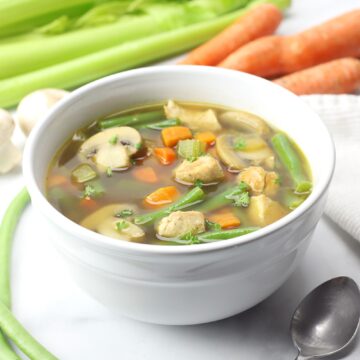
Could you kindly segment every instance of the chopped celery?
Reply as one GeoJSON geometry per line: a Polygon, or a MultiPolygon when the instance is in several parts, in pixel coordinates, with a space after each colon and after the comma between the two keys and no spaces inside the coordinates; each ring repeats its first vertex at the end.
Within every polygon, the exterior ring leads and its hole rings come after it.
{"type": "Polygon", "coordinates": [[[80,164],[79,166],[75,168],[72,172],[72,178],[78,183],[83,183],[91,180],[95,178],[96,178],[97,174],[92,168],[90,165],[86,164],[80,164]]]}
{"type": "Polygon", "coordinates": [[[198,140],[192,139],[188,139],[190,140],[182,140],[178,142],[178,147],[177,151],[179,155],[189,161],[193,161],[200,157],[201,156],[205,155],[206,151],[206,144],[203,142],[198,140]]]}

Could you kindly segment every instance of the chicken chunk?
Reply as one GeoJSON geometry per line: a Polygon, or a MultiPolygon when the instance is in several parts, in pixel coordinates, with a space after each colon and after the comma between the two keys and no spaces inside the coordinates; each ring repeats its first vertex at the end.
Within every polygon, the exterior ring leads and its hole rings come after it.
{"type": "Polygon", "coordinates": [[[263,194],[256,196],[252,196],[251,199],[250,204],[248,208],[248,214],[249,218],[255,225],[260,226],[264,226],[268,225],[285,216],[288,212],[277,202],[271,199],[263,194]]]}
{"type": "Polygon", "coordinates": [[[197,234],[205,231],[205,220],[204,216],[201,212],[197,211],[177,211],[172,213],[168,216],[163,218],[158,224],[156,228],[158,235],[168,238],[172,238],[181,236],[191,232],[193,234],[197,234]]]}
{"type": "Polygon", "coordinates": [[[242,181],[249,185],[253,195],[259,195],[263,193],[268,196],[272,197],[276,194],[279,188],[278,174],[274,172],[269,172],[258,166],[251,166],[241,171],[237,178],[237,182],[239,183],[242,181]]]}
{"type": "Polygon", "coordinates": [[[218,161],[214,158],[208,155],[206,156],[201,156],[196,160],[192,162],[185,160],[174,170],[174,174],[176,181],[186,184],[194,184],[198,180],[202,181],[205,184],[212,184],[220,182],[224,177],[224,173],[218,161]]]}
{"type": "Polygon", "coordinates": [[[205,110],[200,110],[192,109],[181,106],[177,104],[173,101],[169,100],[167,104],[163,107],[167,118],[176,118],[180,120],[184,125],[189,127],[192,131],[213,131],[215,132],[221,130],[221,126],[217,118],[215,111],[211,109],[205,110]]]}

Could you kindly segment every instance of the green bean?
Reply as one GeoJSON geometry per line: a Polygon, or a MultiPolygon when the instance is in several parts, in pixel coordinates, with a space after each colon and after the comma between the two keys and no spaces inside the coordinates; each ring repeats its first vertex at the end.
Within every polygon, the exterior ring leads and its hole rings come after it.
{"type": "Polygon", "coordinates": [[[178,119],[169,119],[147,125],[143,127],[155,130],[161,130],[168,127],[176,126],[181,124],[180,120],[178,119]]]}
{"type": "Polygon", "coordinates": [[[154,221],[171,213],[193,205],[197,203],[202,200],[205,195],[203,191],[200,187],[195,187],[176,202],[172,205],[164,209],[158,211],[137,216],[134,220],[135,224],[141,225],[142,224],[146,224],[154,221]]]}
{"type": "Polygon", "coordinates": [[[286,189],[283,193],[282,196],[282,200],[283,204],[291,210],[293,210],[302,204],[306,198],[306,196],[297,194],[295,193],[290,189],[286,189]]]}
{"type": "MultiPolygon", "coordinates": [[[[12,238],[15,231],[16,225],[21,215],[22,211],[29,201],[30,199],[28,193],[24,188],[17,196],[10,205],[3,218],[0,228],[0,299],[6,306],[10,308],[11,304],[10,277],[10,257],[12,238]]],[[[21,360],[20,359],[7,342],[5,338],[0,331],[0,339],[1,359],[4,360],[21,360]]]]}
{"type": "MultiPolygon", "coordinates": [[[[10,278],[10,257],[12,238],[23,210],[30,200],[27,190],[23,189],[14,199],[8,208],[3,218],[0,228],[0,328],[30,359],[43,360],[55,360],[56,358],[40,345],[36,340],[31,337],[17,320],[13,316],[9,309],[11,305],[10,278]]],[[[0,340],[1,360],[20,360],[17,355],[6,342],[5,338],[1,335],[0,340]]]]}
{"type": "Polygon", "coordinates": [[[305,193],[311,191],[312,183],[308,179],[303,168],[301,160],[295,149],[286,135],[282,133],[278,133],[272,137],[271,141],[275,151],[279,158],[282,163],[285,167],[289,173],[293,181],[296,193],[305,193]]]}
{"type": "Polygon", "coordinates": [[[100,129],[105,129],[113,127],[122,126],[135,126],[147,123],[158,121],[164,118],[164,113],[162,110],[154,111],[150,112],[127,115],[106,119],[102,120],[98,122],[100,129]]]}
{"type": "Polygon", "coordinates": [[[204,243],[211,242],[221,240],[225,240],[244,235],[251,233],[259,229],[259,227],[245,227],[243,228],[237,228],[229,230],[225,230],[209,232],[206,232],[202,234],[197,235],[198,240],[201,242],[206,242],[204,243]]]}
{"type": "Polygon", "coordinates": [[[222,192],[214,196],[209,199],[204,201],[201,205],[196,207],[196,210],[204,212],[209,212],[217,209],[229,204],[233,203],[232,199],[227,198],[227,196],[232,194],[237,188],[238,190],[238,185],[233,187],[229,188],[222,192]]]}
{"type": "Polygon", "coordinates": [[[57,358],[53,355],[32,337],[28,332],[18,321],[13,315],[9,309],[0,300],[0,327],[11,340],[31,359],[38,360],[56,360],[57,358]]]}

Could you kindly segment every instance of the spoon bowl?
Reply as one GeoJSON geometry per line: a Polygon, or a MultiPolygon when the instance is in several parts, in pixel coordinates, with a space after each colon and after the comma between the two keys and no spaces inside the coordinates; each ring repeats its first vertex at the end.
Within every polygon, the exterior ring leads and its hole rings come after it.
{"type": "Polygon", "coordinates": [[[305,297],[296,310],[293,316],[291,324],[291,334],[293,342],[299,351],[298,360],[305,359],[310,359],[332,355],[344,349],[355,337],[359,327],[360,313],[360,291],[355,281],[347,277],[338,277],[321,284],[305,297]]]}

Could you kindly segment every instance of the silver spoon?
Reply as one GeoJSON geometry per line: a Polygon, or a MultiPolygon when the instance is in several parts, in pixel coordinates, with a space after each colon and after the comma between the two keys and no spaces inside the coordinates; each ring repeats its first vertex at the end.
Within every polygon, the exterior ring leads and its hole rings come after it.
{"type": "Polygon", "coordinates": [[[297,360],[308,360],[332,355],[342,350],[349,345],[351,341],[355,338],[359,326],[360,318],[360,291],[355,281],[347,277],[339,277],[330,280],[320,285],[304,298],[294,313],[291,324],[291,334],[293,341],[299,352],[297,360]]]}

